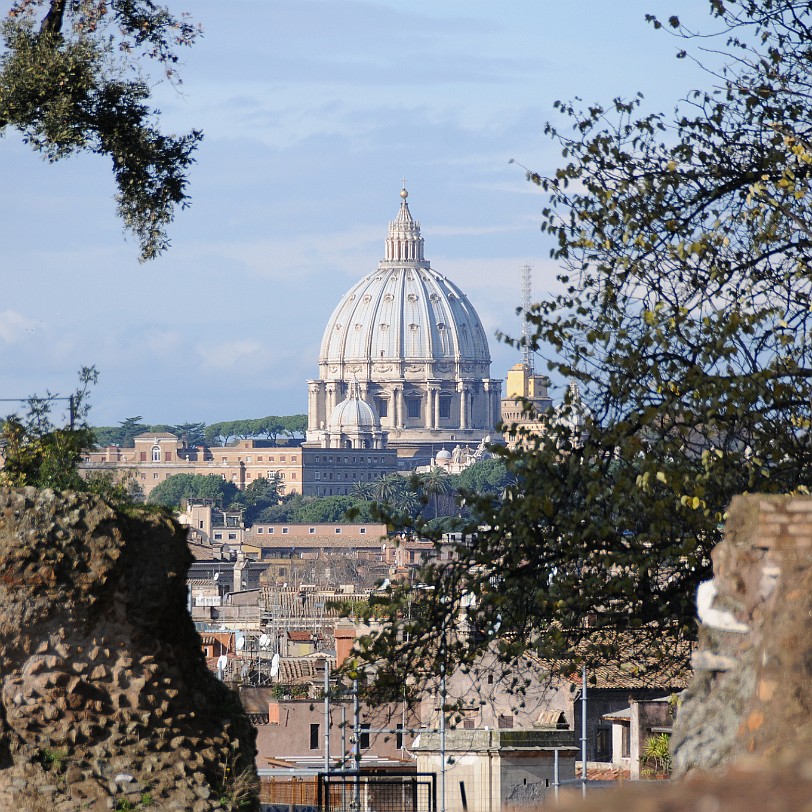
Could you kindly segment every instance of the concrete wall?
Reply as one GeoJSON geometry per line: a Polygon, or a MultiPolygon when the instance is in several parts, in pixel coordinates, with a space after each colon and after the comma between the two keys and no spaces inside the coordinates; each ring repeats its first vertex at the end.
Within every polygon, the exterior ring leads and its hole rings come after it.
{"type": "MultiPolygon", "coordinates": [[[[324,738],[325,724],[323,700],[300,699],[273,700],[271,690],[265,689],[268,697],[268,722],[256,720],[258,760],[257,765],[260,769],[267,764],[267,758],[322,766],[324,759],[324,738]],[[315,742],[311,742],[311,725],[318,725],[315,742]]],[[[332,701],[330,712],[330,754],[332,766],[336,766],[345,755],[351,758],[353,729],[353,707],[351,702],[332,701]]],[[[411,746],[413,737],[406,732],[402,738],[402,748],[398,748],[398,736],[394,733],[379,733],[369,732],[369,746],[361,750],[362,764],[381,759],[412,762],[405,750],[411,746]]],[[[397,724],[404,724],[401,706],[391,706],[373,709],[362,706],[360,721],[369,725],[371,730],[395,729],[397,724]]],[[[406,716],[406,727],[416,726],[416,719],[406,716]]],[[[247,689],[255,692],[264,689],[247,689]]]]}
{"type": "MultiPolygon", "coordinates": [[[[462,812],[467,806],[467,812],[500,812],[505,805],[520,806],[537,805],[554,784],[554,749],[559,747],[559,781],[575,778],[576,739],[574,731],[532,729],[526,730],[454,729],[447,731],[445,738],[445,805],[447,812],[462,812]]],[[[418,772],[435,772],[440,776],[442,768],[440,733],[422,733],[414,748],[418,772]]],[[[442,782],[438,776],[438,794],[442,782]]]]}

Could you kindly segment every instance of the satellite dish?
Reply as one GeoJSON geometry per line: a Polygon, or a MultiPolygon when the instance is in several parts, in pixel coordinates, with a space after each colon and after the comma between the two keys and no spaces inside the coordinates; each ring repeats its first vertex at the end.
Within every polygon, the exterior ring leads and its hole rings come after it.
{"type": "Polygon", "coordinates": [[[260,648],[266,648],[270,642],[269,637],[265,634],[261,634],[259,638],[259,644],[260,648]]]}
{"type": "Polygon", "coordinates": [[[271,678],[278,676],[280,663],[280,658],[279,653],[275,653],[271,661],[270,674],[271,678]]]}
{"type": "Polygon", "coordinates": [[[220,574],[219,572],[218,572],[214,574],[213,579],[215,582],[219,580],[220,574]]]}
{"type": "Polygon", "coordinates": [[[226,668],[228,663],[228,659],[227,655],[223,654],[218,657],[217,666],[218,670],[224,671],[226,668]]]}
{"type": "Polygon", "coordinates": [[[241,651],[245,646],[245,635],[239,634],[236,639],[236,650],[241,651]]]}

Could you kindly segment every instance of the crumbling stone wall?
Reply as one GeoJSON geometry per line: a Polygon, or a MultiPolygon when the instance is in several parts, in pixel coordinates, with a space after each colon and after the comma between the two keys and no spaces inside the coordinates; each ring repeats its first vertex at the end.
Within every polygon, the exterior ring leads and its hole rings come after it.
{"type": "Polygon", "coordinates": [[[809,808],[812,797],[812,513],[812,496],[737,496],[730,506],[724,539],[713,552],[714,580],[700,589],[698,612],[700,617],[699,646],[693,658],[694,677],[676,718],[671,742],[677,781],[627,785],[620,791],[596,793],[584,802],[570,799],[561,808],[589,812],[697,812],[784,812],[809,808]]]}
{"type": "Polygon", "coordinates": [[[700,621],[699,644],[692,661],[694,677],[677,716],[672,744],[676,775],[695,769],[709,769],[748,752],[770,758],[812,749],[812,551],[812,498],[804,496],[768,496],[748,495],[733,498],[723,540],[713,551],[714,579],[698,596],[700,621]]]}
{"type": "Polygon", "coordinates": [[[139,808],[137,804],[198,812],[234,806],[256,785],[254,733],[235,695],[207,672],[197,636],[186,610],[185,574],[190,561],[183,531],[167,518],[143,513],[121,516],[91,495],[25,489],[0,489],[0,810],[52,810],[139,808]]]}

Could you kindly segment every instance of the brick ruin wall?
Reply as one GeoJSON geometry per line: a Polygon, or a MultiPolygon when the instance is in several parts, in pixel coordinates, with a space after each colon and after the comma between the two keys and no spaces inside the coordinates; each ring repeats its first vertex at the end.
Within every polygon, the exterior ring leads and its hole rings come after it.
{"type": "Polygon", "coordinates": [[[723,765],[742,754],[757,754],[767,759],[812,746],[812,508],[812,498],[805,496],[747,496],[733,498],[723,540],[713,552],[714,578],[711,587],[700,587],[699,604],[700,623],[698,648],[693,657],[694,677],[678,714],[673,743],[676,774],[723,765]]]}
{"type": "Polygon", "coordinates": [[[713,551],[714,578],[698,592],[699,640],[692,661],[694,677],[684,697],[675,722],[672,744],[676,780],[668,786],[641,786],[603,794],[575,806],[583,812],[687,812],[699,809],[720,812],[782,812],[811,808],[812,790],[812,496],[736,496],[729,509],[724,539],[713,551]]]}
{"type": "MultiPolygon", "coordinates": [[[[190,560],[183,530],[165,517],[139,512],[122,516],[91,495],[0,488],[0,810],[131,809],[151,803],[158,808],[199,811],[236,807],[256,787],[254,733],[235,695],[207,672],[198,637],[186,610],[186,573],[190,560]]],[[[251,799],[242,809],[257,808],[251,799]]]]}

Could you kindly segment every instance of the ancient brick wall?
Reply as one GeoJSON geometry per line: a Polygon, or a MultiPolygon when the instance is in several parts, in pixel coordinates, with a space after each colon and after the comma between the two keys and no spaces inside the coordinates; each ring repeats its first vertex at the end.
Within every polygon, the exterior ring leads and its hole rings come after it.
{"type": "Polygon", "coordinates": [[[698,649],[693,656],[694,677],[677,716],[672,744],[676,774],[715,767],[747,752],[772,758],[782,752],[791,753],[812,744],[812,578],[812,498],[804,496],[768,496],[748,495],[733,498],[723,540],[713,551],[714,577],[710,585],[700,588],[699,601],[700,628],[698,649]]]}
{"type": "Polygon", "coordinates": [[[165,518],[146,514],[118,515],[102,502],[86,494],[59,494],[27,488],[0,491],[0,810],[50,810],[136,808],[138,804],[199,812],[237,805],[241,794],[255,785],[254,733],[236,697],[207,672],[196,633],[186,611],[185,575],[190,559],[181,528],[165,518]]]}
{"type": "Polygon", "coordinates": [[[677,777],[674,782],[642,782],[615,792],[599,792],[585,802],[572,801],[564,808],[586,812],[691,812],[699,810],[718,812],[784,812],[809,808],[812,787],[812,496],[736,496],[730,507],[724,540],[713,551],[714,577],[698,594],[699,644],[693,658],[694,677],[677,715],[671,744],[677,777]]]}

